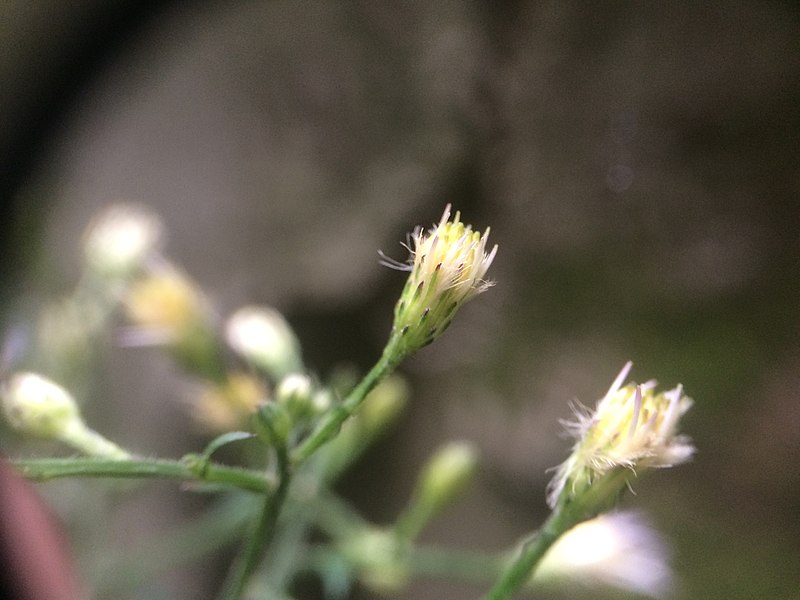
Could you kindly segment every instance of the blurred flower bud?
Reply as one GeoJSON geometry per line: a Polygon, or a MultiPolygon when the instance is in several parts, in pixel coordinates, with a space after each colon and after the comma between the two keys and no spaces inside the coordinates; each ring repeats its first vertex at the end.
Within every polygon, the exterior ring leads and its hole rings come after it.
{"type": "Polygon", "coordinates": [[[136,283],[130,290],[126,299],[126,305],[128,316],[134,324],[147,330],[158,331],[173,339],[180,337],[184,331],[192,328],[195,322],[205,319],[207,309],[204,297],[194,284],[175,269],[165,265],[136,283]]]}
{"type": "Polygon", "coordinates": [[[465,442],[450,442],[438,450],[430,459],[420,475],[410,504],[397,523],[397,532],[406,539],[414,539],[433,517],[443,510],[461,495],[476,473],[478,464],[478,455],[474,446],[465,442]]]}
{"type": "Polygon", "coordinates": [[[278,385],[275,392],[276,401],[285,404],[291,415],[296,419],[305,417],[309,415],[313,412],[313,385],[310,377],[303,374],[294,373],[283,378],[278,385]]]}
{"type": "Polygon", "coordinates": [[[340,549],[342,553],[355,567],[362,582],[372,590],[381,594],[388,594],[395,593],[406,585],[409,579],[408,553],[405,541],[398,538],[394,531],[365,526],[344,539],[340,549]]]}
{"type": "Polygon", "coordinates": [[[548,500],[551,507],[566,506],[579,518],[590,518],[612,507],[624,489],[630,486],[631,480],[650,469],[669,467],[688,461],[695,450],[688,438],[677,433],[680,417],[692,406],[692,400],[684,395],[681,385],[667,392],[655,393],[655,381],[639,385],[622,385],[632,365],[629,361],[624,367],[594,412],[577,412],[575,422],[567,424],[569,430],[577,439],[571,455],[558,469],[549,489],[548,500]]]}
{"type": "Polygon", "coordinates": [[[194,405],[194,415],[198,421],[213,431],[221,432],[232,431],[244,427],[260,405],[267,399],[267,391],[263,383],[255,376],[245,373],[235,372],[228,374],[226,381],[221,384],[207,384],[199,394],[199,398],[194,405]]]}
{"type": "Polygon", "coordinates": [[[127,452],[87,427],[83,421],[74,398],[63,388],[50,380],[34,373],[25,372],[14,375],[0,390],[3,411],[9,423],[20,432],[46,439],[59,440],[88,455],[98,457],[120,459],[130,457],[127,452]]]}
{"type": "Polygon", "coordinates": [[[319,388],[312,394],[311,403],[312,412],[318,415],[323,413],[330,409],[334,402],[335,395],[332,391],[326,388],[319,388]]]}
{"type": "Polygon", "coordinates": [[[221,385],[225,384],[227,376],[221,349],[216,336],[213,312],[203,293],[192,281],[168,264],[162,264],[156,269],[152,269],[148,276],[137,281],[129,290],[125,299],[128,316],[135,326],[134,332],[126,332],[123,344],[154,343],[166,345],[183,368],[190,372],[213,381],[221,385]]]}
{"type": "Polygon", "coordinates": [[[439,449],[429,461],[424,470],[419,482],[419,501],[429,505],[433,510],[438,511],[445,507],[460,495],[473,478],[477,470],[478,460],[477,451],[473,445],[463,442],[451,442],[439,449]]]}
{"type": "Polygon", "coordinates": [[[487,253],[486,249],[489,227],[482,235],[460,221],[460,213],[456,212],[452,221],[449,221],[451,208],[448,204],[438,225],[426,233],[419,226],[411,236],[414,246],[408,263],[400,263],[384,257],[383,265],[411,272],[395,308],[392,335],[389,348],[400,357],[407,356],[431,342],[448,327],[458,309],[475,296],[491,287],[492,283],[484,278],[496,254],[497,246],[487,253]]]}
{"type": "Polygon", "coordinates": [[[534,584],[571,581],[592,586],[602,584],[652,598],[663,598],[668,596],[673,586],[673,575],[668,560],[668,552],[662,539],[637,513],[620,512],[605,514],[577,525],[565,534],[552,546],[538,566],[533,579],[534,584]]]}
{"type": "Polygon", "coordinates": [[[14,428],[24,433],[48,439],[57,439],[76,421],[81,421],[79,410],[74,399],[64,388],[37,374],[25,372],[15,374],[2,388],[2,400],[3,410],[7,420],[14,428]]]}
{"type": "Polygon", "coordinates": [[[156,214],[141,206],[129,204],[116,204],[105,209],[93,219],[84,235],[83,241],[84,253],[87,264],[90,269],[103,276],[120,277],[129,276],[142,266],[148,257],[159,248],[163,230],[162,223],[156,214]]]}
{"type": "Polygon", "coordinates": [[[299,343],[287,321],[278,311],[267,307],[249,306],[240,309],[229,318],[226,328],[226,338],[231,348],[256,367],[261,369],[275,380],[279,380],[290,373],[302,371],[302,362],[299,343]]]}

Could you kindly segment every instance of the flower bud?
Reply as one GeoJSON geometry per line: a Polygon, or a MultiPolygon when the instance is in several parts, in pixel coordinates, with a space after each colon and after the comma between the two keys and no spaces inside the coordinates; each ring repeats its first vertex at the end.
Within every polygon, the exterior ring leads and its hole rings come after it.
{"type": "Polygon", "coordinates": [[[668,551],[659,534],[650,527],[639,514],[630,512],[612,512],[581,523],[569,530],[550,548],[537,568],[533,579],[534,585],[552,581],[561,583],[569,581],[595,587],[598,583],[639,595],[655,598],[667,597],[673,586],[673,573],[668,561],[668,551]]]}
{"type": "Polygon", "coordinates": [[[449,221],[451,208],[448,204],[438,225],[426,233],[418,227],[411,236],[413,247],[408,263],[400,263],[384,257],[383,264],[397,269],[411,271],[395,308],[392,336],[389,347],[401,357],[407,356],[431,342],[448,327],[458,309],[475,296],[491,287],[493,283],[484,279],[497,251],[496,244],[488,254],[486,250],[489,227],[482,235],[460,221],[460,213],[456,212],[452,221],[449,221]]]}
{"type": "Polygon", "coordinates": [[[311,378],[306,375],[296,373],[286,376],[281,380],[276,389],[275,394],[277,402],[285,404],[291,415],[295,418],[301,418],[313,412],[313,387],[311,378]]]}
{"type": "Polygon", "coordinates": [[[221,348],[216,335],[214,314],[205,296],[195,283],[169,264],[163,263],[149,271],[147,276],[139,280],[129,289],[125,301],[128,316],[135,328],[128,332],[124,342],[129,344],[154,343],[166,346],[178,363],[188,371],[222,385],[226,383],[226,371],[221,348]]]}
{"type": "Polygon", "coordinates": [[[277,380],[291,373],[302,371],[302,363],[299,343],[288,323],[278,311],[267,307],[248,306],[240,309],[229,318],[226,328],[226,338],[231,348],[255,366],[277,380]]]}
{"type": "Polygon", "coordinates": [[[478,458],[476,448],[467,442],[452,442],[439,449],[426,466],[419,483],[419,501],[429,505],[432,510],[438,511],[445,507],[460,495],[473,478],[477,470],[478,458]]]}
{"type": "Polygon", "coordinates": [[[84,235],[83,246],[86,262],[90,269],[101,275],[115,277],[125,277],[135,272],[158,247],[162,238],[163,226],[158,216],[144,207],[128,204],[117,204],[107,208],[94,218],[84,235]]]}
{"type": "Polygon", "coordinates": [[[408,560],[408,548],[404,541],[398,537],[393,530],[382,529],[374,527],[362,527],[346,537],[340,545],[341,552],[356,568],[360,580],[370,589],[383,595],[397,592],[408,583],[410,576],[408,560]]]}
{"type": "Polygon", "coordinates": [[[130,290],[126,299],[126,305],[128,316],[134,324],[146,330],[161,332],[166,340],[180,338],[200,320],[205,320],[208,309],[201,291],[187,278],[177,270],[169,266],[163,266],[136,283],[130,290]]]}
{"type": "Polygon", "coordinates": [[[76,421],[81,421],[79,410],[74,399],[65,389],[51,381],[34,373],[25,372],[16,374],[2,387],[2,401],[3,411],[7,420],[15,429],[28,434],[48,439],[57,439],[76,421]]]}
{"type": "Polygon", "coordinates": [[[628,362],[624,367],[603,399],[598,402],[595,412],[577,412],[575,421],[566,425],[577,439],[571,455],[558,469],[549,489],[548,500],[551,507],[567,506],[584,518],[589,518],[612,507],[618,497],[630,484],[631,480],[649,469],[669,467],[688,461],[695,451],[689,439],[677,432],[680,417],[692,406],[692,400],[684,395],[681,385],[667,392],[656,393],[654,380],[640,385],[622,385],[633,363],[628,362]]]}
{"type": "Polygon", "coordinates": [[[82,419],[76,402],[66,390],[52,381],[34,373],[17,373],[0,390],[3,411],[9,423],[16,429],[24,433],[47,439],[58,440],[90,456],[117,459],[129,458],[129,453],[86,426],[82,419]]]}
{"type": "Polygon", "coordinates": [[[407,539],[413,539],[431,519],[461,495],[476,473],[478,464],[477,450],[471,444],[464,442],[451,442],[439,449],[429,461],[421,474],[411,503],[398,521],[397,532],[407,539]]]}
{"type": "Polygon", "coordinates": [[[193,403],[193,412],[196,419],[209,430],[222,432],[230,431],[244,427],[257,409],[259,405],[265,401],[268,395],[267,391],[261,380],[250,373],[230,372],[223,384],[209,383],[205,384],[199,393],[194,395],[197,399],[193,403]]]}

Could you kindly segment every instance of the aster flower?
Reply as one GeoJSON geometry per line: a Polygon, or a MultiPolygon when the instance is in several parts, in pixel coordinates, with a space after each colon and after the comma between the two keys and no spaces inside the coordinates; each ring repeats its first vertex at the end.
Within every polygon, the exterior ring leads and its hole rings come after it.
{"type": "Polygon", "coordinates": [[[570,456],[558,469],[549,489],[548,502],[553,511],[535,535],[525,540],[516,556],[487,595],[486,600],[505,600],[529,579],[530,574],[553,544],[575,526],[613,508],[622,492],[629,487],[633,478],[650,469],[668,467],[686,462],[695,451],[689,439],[677,433],[679,418],[692,406],[692,400],[684,395],[681,385],[667,392],[656,393],[654,380],[641,385],[632,384],[623,385],[633,363],[627,362],[594,412],[584,408],[577,410],[575,421],[564,423],[577,440],[570,456]]]}
{"type": "Polygon", "coordinates": [[[382,264],[396,269],[411,271],[400,298],[395,306],[391,345],[405,356],[430,343],[447,328],[458,309],[464,304],[493,285],[485,276],[497,252],[497,244],[487,253],[487,240],[490,229],[486,229],[482,235],[460,221],[460,212],[456,212],[451,222],[451,207],[448,203],[438,225],[426,232],[418,226],[410,237],[414,248],[408,247],[411,254],[407,263],[401,263],[383,256],[382,264]]]}
{"type": "Polygon", "coordinates": [[[622,386],[633,364],[628,362],[616,378],[605,397],[599,401],[594,412],[584,409],[576,411],[576,421],[565,423],[566,427],[577,439],[571,455],[558,469],[549,489],[548,502],[551,507],[576,501],[590,513],[597,514],[613,503],[632,478],[649,469],[669,467],[688,461],[694,452],[694,448],[688,438],[677,432],[679,419],[692,406],[692,400],[683,394],[681,385],[667,392],[655,393],[656,381],[622,386]]]}
{"type": "Polygon", "coordinates": [[[448,203],[438,225],[425,234],[419,226],[413,232],[407,245],[410,255],[407,264],[395,261],[381,254],[383,265],[410,273],[394,311],[394,318],[391,335],[379,360],[342,402],[334,406],[319,422],[316,428],[293,452],[292,462],[298,464],[309,458],[317,449],[337,435],[343,423],[356,412],[372,389],[396,368],[401,361],[438,337],[449,325],[458,309],[465,303],[493,285],[484,278],[497,250],[496,244],[488,254],[486,249],[489,227],[482,235],[461,222],[458,211],[450,221],[451,208],[448,203]]]}

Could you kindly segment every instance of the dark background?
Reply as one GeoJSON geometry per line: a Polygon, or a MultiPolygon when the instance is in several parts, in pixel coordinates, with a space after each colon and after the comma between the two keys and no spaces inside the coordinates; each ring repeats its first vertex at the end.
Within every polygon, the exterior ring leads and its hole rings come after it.
{"type": "MultiPolygon", "coordinates": [[[[376,248],[402,259],[405,231],[437,220],[448,201],[501,246],[491,273],[498,285],[465,309],[444,337],[403,366],[415,390],[409,416],[344,482],[343,491],[378,522],[390,522],[403,506],[417,468],[436,445],[448,438],[470,438],[484,454],[482,477],[462,504],[431,527],[424,539],[489,550],[504,548],[544,519],[545,470],[563,460],[568,446],[558,423],[575,397],[589,404],[602,394],[626,359],[634,360],[634,379],[684,385],[697,404],[684,423],[699,449],[693,464],[645,479],[625,504],[643,509],[669,540],[680,582],[675,598],[797,599],[800,552],[800,419],[799,274],[800,260],[800,11],[794,2],[663,3],[393,2],[314,3],[8,2],[0,8],[0,158],[2,314],[7,322],[25,322],[39,298],[67,289],[79,271],[79,237],[91,214],[112,200],[145,202],[163,215],[171,236],[167,251],[201,283],[224,315],[247,301],[279,306],[298,329],[309,365],[322,375],[344,360],[366,368],[380,351],[403,277],[376,264],[376,248]]],[[[94,402],[94,422],[118,441],[140,452],[175,456],[197,447],[196,434],[173,390],[175,375],[153,355],[118,351],[101,368],[110,396],[94,402]]],[[[151,497],[140,491],[115,503],[114,536],[159,530],[196,506],[161,487],[151,497]]],[[[474,598],[478,590],[423,581],[399,598],[474,598]]],[[[66,522],[86,508],[80,487],[57,488],[66,522]]],[[[201,578],[179,578],[180,597],[209,597],[201,578]]],[[[98,542],[77,525],[74,544],[98,542]]]]}

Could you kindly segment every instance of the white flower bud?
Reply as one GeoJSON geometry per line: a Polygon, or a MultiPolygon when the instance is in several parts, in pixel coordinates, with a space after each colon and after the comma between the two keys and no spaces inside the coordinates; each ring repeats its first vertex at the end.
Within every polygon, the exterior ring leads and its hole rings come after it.
{"type": "Polygon", "coordinates": [[[16,374],[1,389],[3,411],[8,422],[16,429],[24,433],[48,439],[57,439],[77,421],[81,420],[78,408],[73,398],[64,388],[45,378],[34,373],[25,372],[16,374]]]}
{"type": "Polygon", "coordinates": [[[281,314],[276,310],[266,307],[249,306],[239,310],[229,318],[226,328],[226,339],[231,348],[244,358],[277,380],[289,374],[303,370],[299,344],[290,326],[281,314]]]}
{"type": "Polygon", "coordinates": [[[74,398],[62,387],[50,380],[34,373],[23,372],[14,375],[0,390],[3,413],[10,424],[20,432],[47,439],[58,440],[90,456],[117,459],[129,458],[129,453],[86,426],[74,398]]]}
{"type": "Polygon", "coordinates": [[[126,204],[117,204],[109,207],[95,217],[84,235],[84,254],[89,267],[101,275],[112,276],[128,276],[143,264],[149,255],[158,249],[162,238],[163,226],[159,218],[151,211],[141,206],[126,204]]]}
{"type": "Polygon", "coordinates": [[[294,373],[286,376],[281,380],[276,389],[275,395],[277,402],[286,404],[289,411],[295,418],[302,417],[313,411],[312,397],[313,389],[311,378],[303,374],[294,373]]]}

